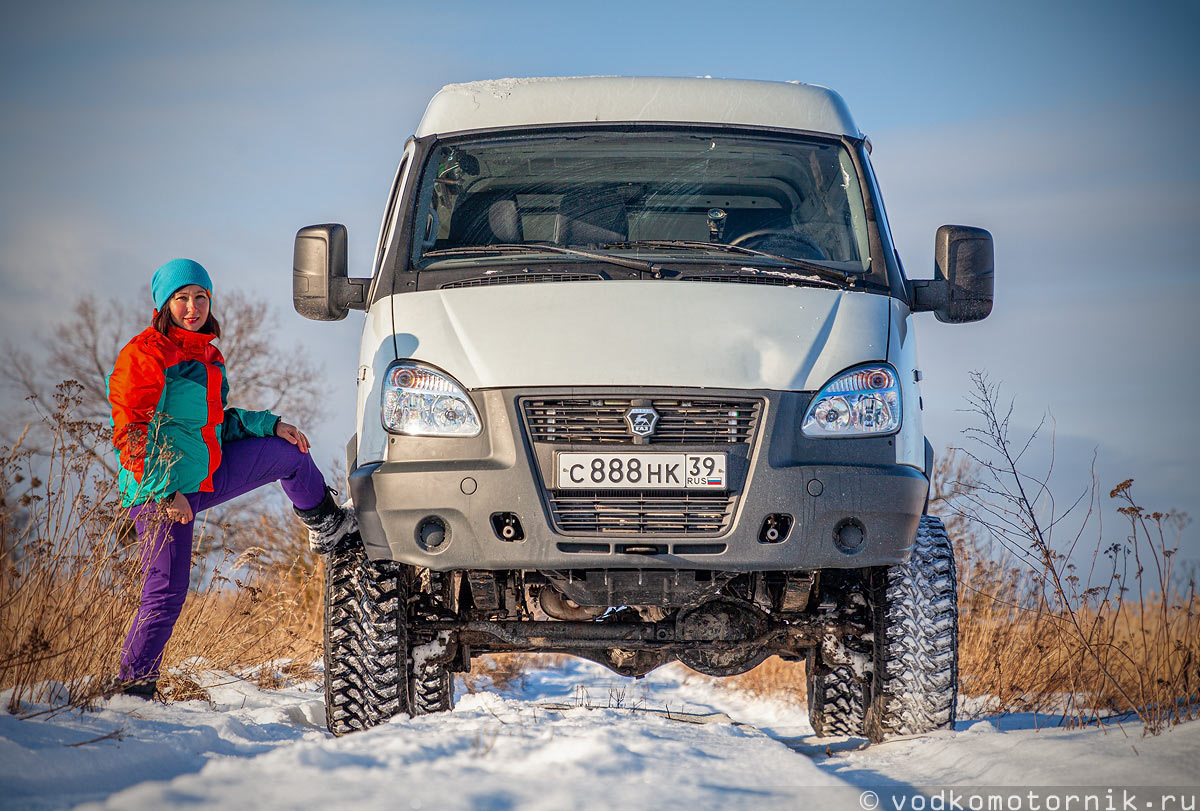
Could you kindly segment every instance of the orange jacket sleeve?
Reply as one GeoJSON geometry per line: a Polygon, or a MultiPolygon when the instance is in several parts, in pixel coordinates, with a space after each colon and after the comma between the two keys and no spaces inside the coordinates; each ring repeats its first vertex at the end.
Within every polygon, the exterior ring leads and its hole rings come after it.
{"type": "Polygon", "coordinates": [[[161,399],[165,383],[165,372],[162,360],[149,352],[136,340],[124,347],[109,378],[108,391],[113,423],[113,443],[122,466],[133,474],[140,481],[144,470],[147,432],[161,399]]]}

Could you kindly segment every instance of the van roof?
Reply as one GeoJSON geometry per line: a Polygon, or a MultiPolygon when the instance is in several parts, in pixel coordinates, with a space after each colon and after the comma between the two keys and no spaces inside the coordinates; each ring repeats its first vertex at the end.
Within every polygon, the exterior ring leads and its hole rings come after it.
{"type": "Polygon", "coordinates": [[[417,129],[416,136],[550,124],[574,124],[604,122],[652,122],[695,123],[777,128],[862,137],[843,99],[835,92],[823,87],[795,82],[693,78],[601,77],[560,77],[556,78],[513,78],[446,85],[432,98],[417,129]]]}

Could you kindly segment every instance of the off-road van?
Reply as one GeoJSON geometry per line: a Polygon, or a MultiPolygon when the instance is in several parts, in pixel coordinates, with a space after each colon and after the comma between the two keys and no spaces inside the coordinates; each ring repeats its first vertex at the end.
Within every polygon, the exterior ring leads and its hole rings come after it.
{"type": "Polygon", "coordinates": [[[806,84],[702,79],[566,78],[491,81],[447,86],[434,96],[399,161],[369,274],[348,278],[345,227],[335,224],[306,227],[295,237],[294,307],[309,319],[336,320],[365,309],[357,381],[356,427],[348,448],[349,487],[362,532],[327,559],[325,668],[327,720],[335,735],[374,725],[396,714],[444,711],[453,704],[453,676],[480,654],[508,651],[562,652],[588,658],[633,678],[675,659],[707,675],[737,674],[773,655],[806,660],[811,721],[818,734],[910,734],[953,724],[957,678],[957,610],[952,548],[939,519],[926,514],[933,452],[924,434],[913,313],[931,310],[943,323],[978,321],[992,309],[992,237],[981,229],[946,225],[936,233],[934,279],[909,281],[896,253],[864,138],[838,94],[806,84]]]}

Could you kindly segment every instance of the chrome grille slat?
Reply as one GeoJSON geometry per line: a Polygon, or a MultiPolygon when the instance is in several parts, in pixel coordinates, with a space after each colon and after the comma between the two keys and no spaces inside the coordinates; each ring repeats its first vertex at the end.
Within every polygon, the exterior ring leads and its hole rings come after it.
{"type": "MultiPolygon", "coordinates": [[[[694,445],[720,452],[723,446],[752,444],[759,422],[763,400],[719,395],[636,397],[631,395],[601,396],[529,397],[520,401],[520,408],[530,440],[548,450],[556,446],[635,446],[623,417],[637,399],[639,407],[648,401],[660,416],[654,432],[649,438],[648,446],[694,445]]],[[[603,490],[548,490],[547,494],[553,525],[561,534],[599,537],[716,536],[727,531],[740,496],[738,492],[603,490]]]]}
{"type": "MultiPolygon", "coordinates": [[[[751,440],[760,410],[760,401],[753,399],[723,398],[652,398],[651,403],[659,415],[659,423],[648,444],[714,444],[747,443],[751,440]]],[[[596,398],[527,399],[521,405],[533,442],[575,443],[634,444],[623,416],[632,406],[632,398],[596,398]]]]}
{"type": "Polygon", "coordinates": [[[549,495],[554,522],[561,532],[573,533],[634,535],[653,534],[713,535],[724,531],[732,514],[736,496],[727,494],[690,495],[681,493],[628,495],[593,492],[585,494],[557,491],[549,495]]]}

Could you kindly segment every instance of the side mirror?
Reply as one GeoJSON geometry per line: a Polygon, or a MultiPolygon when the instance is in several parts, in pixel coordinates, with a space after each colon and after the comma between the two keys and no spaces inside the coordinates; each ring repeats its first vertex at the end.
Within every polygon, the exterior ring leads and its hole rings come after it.
{"type": "Polygon", "coordinates": [[[994,279],[994,248],[991,234],[983,229],[967,226],[943,225],[938,229],[935,239],[935,277],[931,280],[913,280],[912,285],[913,312],[933,311],[939,321],[950,323],[966,323],[981,320],[991,313],[993,301],[994,279]]]}
{"type": "Polygon", "coordinates": [[[300,229],[295,238],[293,269],[293,305],[299,314],[312,320],[333,321],[344,319],[350,308],[365,310],[368,279],[347,278],[347,230],[343,224],[323,224],[310,226],[300,229]]]}

